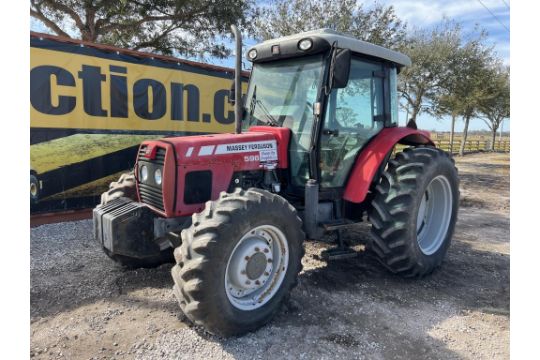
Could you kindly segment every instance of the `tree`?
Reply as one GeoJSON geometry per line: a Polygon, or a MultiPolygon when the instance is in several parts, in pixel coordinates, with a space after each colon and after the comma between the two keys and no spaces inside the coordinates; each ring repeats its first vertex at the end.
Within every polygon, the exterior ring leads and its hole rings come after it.
{"type": "Polygon", "coordinates": [[[396,15],[393,6],[386,7],[376,3],[370,8],[366,8],[355,0],[337,0],[333,1],[315,0],[278,0],[270,6],[259,8],[259,16],[254,18],[252,35],[259,40],[264,40],[322,28],[328,28],[351,35],[359,39],[390,48],[396,49],[401,47],[406,39],[406,26],[396,15]]]}
{"type": "Polygon", "coordinates": [[[431,98],[432,104],[434,111],[434,115],[439,118],[449,115],[451,119],[450,144],[449,149],[450,153],[453,153],[456,120],[460,114],[461,97],[458,91],[460,82],[462,77],[462,73],[460,67],[462,63],[461,49],[458,48],[453,56],[449,60],[447,66],[450,71],[448,75],[441,84],[439,91],[435,97],[431,98]]]}
{"type": "Polygon", "coordinates": [[[485,45],[486,32],[482,31],[477,35],[470,37],[458,47],[448,60],[447,66],[448,74],[440,84],[439,90],[435,96],[431,98],[434,115],[442,117],[447,115],[451,116],[452,121],[450,143],[450,148],[453,149],[455,119],[462,117],[464,124],[463,137],[460,146],[459,154],[463,155],[467,139],[470,120],[480,114],[481,105],[489,96],[486,85],[490,80],[492,74],[490,70],[496,62],[493,52],[493,48],[485,45]]]}
{"type": "Polygon", "coordinates": [[[504,119],[510,117],[510,91],[509,68],[500,66],[496,66],[491,69],[490,78],[488,83],[486,83],[486,89],[487,95],[482,100],[480,104],[480,111],[483,116],[481,118],[486,124],[490,130],[492,138],[490,147],[493,152],[494,148],[496,135],[498,129],[504,119]]]}
{"type": "Polygon", "coordinates": [[[221,57],[229,55],[230,51],[223,43],[217,42],[220,36],[228,33],[231,24],[246,25],[247,19],[253,7],[252,0],[30,0],[30,15],[43,23],[54,33],[61,36],[70,37],[74,32],[79,39],[134,49],[152,51],[165,54],[171,54],[176,51],[182,55],[203,57],[207,55],[221,57]]]}
{"type": "Polygon", "coordinates": [[[429,31],[417,30],[411,35],[407,48],[402,50],[411,57],[412,65],[403,69],[400,75],[398,89],[405,105],[409,120],[416,121],[417,116],[423,112],[433,115],[437,112],[436,101],[444,85],[453,74],[449,65],[459,48],[461,34],[459,26],[450,22],[446,22],[441,26],[429,31]]]}
{"type": "Polygon", "coordinates": [[[466,143],[470,119],[477,116],[483,102],[489,96],[486,85],[489,81],[491,73],[489,69],[492,67],[495,60],[493,56],[493,48],[484,46],[483,36],[469,41],[462,47],[456,57],[453,68],[456,73],[461,75],[455,77],[456,83],[451,86],[453,90],[453,111],[462,116],[464,123],[463,137],[461,142],[459,154],[463,156],[466,143]]]}

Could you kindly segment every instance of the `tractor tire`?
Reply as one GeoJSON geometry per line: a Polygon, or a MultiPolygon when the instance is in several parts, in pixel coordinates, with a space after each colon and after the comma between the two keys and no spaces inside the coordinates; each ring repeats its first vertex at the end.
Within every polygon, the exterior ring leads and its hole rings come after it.
{"type": "MultiPolygon", "coordinates": [[[[146,268],[154,268],[164,264],[174,262],[173,249],[170,248],[163,250],[157,255],[145,258],[136,258],[112,253],[104,247],[103,250],[108,257],[121,266],[129,269],[146,268]]],[[[118,181],[110,183],[108,190],[101,195],[101,202],[100,207],[117,198],[124,197],[137,201],[136,186],[136,180],[133,172],[121,174],[118,181]]]]}
{"type": "Polygon", "coordinates": [[[238,190],[233,193],[222,192],[218,200],[207,202],[203,212],[193,215],[192,226],[182,231],[182,245],[175,250],[176,265],[172,269],[174,292],[186,317],[195,324],[201,325],[210,333],[221,336],[233,336],[252,331],[266,324],[275,314],[297,283],[297,277],[302,268],[301,260],[304,254],[303,242],[305,238],[301,221],[295,209],[281,196],[259,189],[238,190]]]}
{"type": "Polygon", "coordinates": [[[101,201],[100,205],[104,205],[113,200],[120,197],[126,197],[133,200],[137,200],[136,187],[136,181],[134,173],[130,172],[131,173],[125,173],[121,175],[118,181],[110,183],[109,188],[106,192],[102,193],[101,197],[101,201]]]}
{"type": "Polygon", "coordinates": [[[374,191],[374,196],[369,214],[369,219],[372,225],[371,232],[372,237],[371,249],[382,264],[392,272],[408,278],[420,278],[429,274],[441,265],[450,244],[455,226],[459,204],[459,180],[454,161],[448,153],[431,146],[421,146],[406,149],[398,154],[389,163],[374,191]]]}

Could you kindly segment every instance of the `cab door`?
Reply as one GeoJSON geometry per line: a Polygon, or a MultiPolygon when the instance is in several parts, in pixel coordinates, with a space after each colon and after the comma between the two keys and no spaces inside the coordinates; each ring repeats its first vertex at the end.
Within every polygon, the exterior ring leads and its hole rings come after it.
{"type": "Polygon", "coordinates": [[[383,128],[386,115],[384,99],[385,87],[384,68],[382,64],[363,60],[352,57],[348,84],[345,88],[333,89],[328,97],[320,144],[320,181],[321,187],[330,188],[338,188],[344,186],[359,151],[367,142],[383,128]]]}

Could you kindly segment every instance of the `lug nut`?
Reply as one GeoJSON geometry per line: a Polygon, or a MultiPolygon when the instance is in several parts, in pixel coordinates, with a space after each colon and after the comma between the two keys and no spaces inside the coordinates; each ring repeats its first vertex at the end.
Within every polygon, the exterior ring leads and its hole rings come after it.
{"type": "Polygon", "coordinates": [[[244,283],[246,283],[246,285],[250,285],[252,283],[248,280],[244,283]]]}
{"type": "Polygon", "coordinates": [[[255,283],[256,285],[260,285],[260,281],[258,280],[256,280],[255,283]]]}
{"type": "Polygon", "coordinates": [[[259,247],[255,247],[255,251],[258,252],[260,251],[259,247]]]}
{"type": "Polygon", "coordinates": [[[264,250],[264,253],[268,253],[269,251],[268,247],[267,249],[266,247],[264,250]]]}
{"type": "Polygon", "coordinates": [[[246,270],[241,270],[241,274],[244,275],[246,274],[246,270]]]}
{"type": "Polygon", "coordinates": [[[245,260],[247,261],[251,258],[249,256],[245,256],[245,260]]]}
{"type": "Polygon", "coordinates": [[[270,257],[267,261],[268,263],[272,263],[272,259],[270,257]]]}

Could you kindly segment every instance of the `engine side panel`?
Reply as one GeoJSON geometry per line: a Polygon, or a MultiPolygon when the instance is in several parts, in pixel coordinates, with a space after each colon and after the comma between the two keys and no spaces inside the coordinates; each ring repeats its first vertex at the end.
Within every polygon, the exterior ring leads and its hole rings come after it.
{"type": "Polygon", "coordinates": [[[358,156],[348,179],[343,196],[344,199],[353,203],[359,203],[365,200],[374,177],[389,151],[398,143],[402,143],[411,145],[416,144],[433,144],[429,137],[429,133],[424,131],[403,127],[396,127],[392,128],[385,128],[373,139],[368,143],[358,156]]]}

